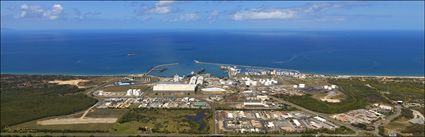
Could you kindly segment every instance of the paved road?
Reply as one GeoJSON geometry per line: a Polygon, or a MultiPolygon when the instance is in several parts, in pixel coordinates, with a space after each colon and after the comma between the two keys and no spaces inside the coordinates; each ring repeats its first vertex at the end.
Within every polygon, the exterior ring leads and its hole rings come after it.
{"type": "Polygon", "coordinates": [[[395,113],[386,117],[385,119],[375,122],[373,126],[374,126],[375,130],[373,131],[368,132],[376,136],[382,136],[379,133],[379,126],[388,124],[389,123],[394,119],[400,116],[401,114],[401,108],[403,108],[399,105],[395,106],[396,110],[395,108],[396,112],[395,113]]]}
{"type": "Polygon", "coordinates": [[[272,99],[281,102],[279,103],[284,103],[294,107],[298,109],[299,110],[315,115],[319,116],[333,123],[344,126],[351,129],[351,130],[355,131],[355,134],[353,135],[348,135],[351,136],[358,136],[360,133],[360,129],[357,128],[351,125],[350,124],[335,120],[336,119],[331,118],[329,114],[326,114],[312,111],[300,106],[290,102],[286,101],[282,99],[271,96],[271,98],[274,98],[272,99]]]}

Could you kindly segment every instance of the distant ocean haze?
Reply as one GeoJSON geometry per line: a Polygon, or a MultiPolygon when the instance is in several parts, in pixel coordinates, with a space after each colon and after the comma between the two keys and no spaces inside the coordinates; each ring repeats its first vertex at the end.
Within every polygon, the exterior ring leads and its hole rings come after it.
{"type": "Polygon", "coordinates": [[[143,73],[155,65],[167,63],[179,63],[179,65],[171,67],[162,73],[154,72],[159,75],[187,74],[191,71],[204,68],[209,72],[219,75],[225,75],[217,66],[194,64],[193,60],[209,62],[233,64],[263,66],[280,68],[293,69],[309,73],[332,74],[381,75],[406,75],[415,76],[424,75],[424,31],[287,31],[144,31],[140,30],[130,31],[102,30],[104,31],[12,31],[2,32],[1,39],[1,73],[50,74],[108,75],[143,73]]]}

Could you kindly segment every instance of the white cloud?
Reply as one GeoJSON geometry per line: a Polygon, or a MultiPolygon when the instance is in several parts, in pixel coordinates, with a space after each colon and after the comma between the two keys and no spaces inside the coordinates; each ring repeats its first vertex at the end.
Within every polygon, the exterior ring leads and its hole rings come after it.
{"type": "Polygon", "coordinates": [[[165,6],[156,6],[153,8],[148,10],[148,12],[152,13],[163,14],[169,13],[171,11],[170,8],[171,7],[165,6]]]}
{"type": "Polygon", "coordinates": [[[54,4],[56,5],[53,5],[51,10],[47,10],[47,11],[43,13],[43,17],[44,16],[52,20],[54,20],[60,17],[61,13],[63,12],[63,8],[62,5],[58,4],[54,4]]]}
{"type": "Polygon", "coordinates": [[[35,17],[41,18],[43,17],[53,20],[60,18],[62,16],[63,10],[64,9],[62,5],[58,4],[54,4],[50,9],[44,9],[37,5],[32,5],[22,4],[20,8],[20,12],[18,16],[17,16],[18,18],[35,17]]]}
{"type": "Polygon", "coordinates": [[[183,14],[178,17],[175,21],[194,21],[200,19],[200,16],[198,14],[192,13],[186,13],[188,14],[183,14]]]}
{"type": "Polygon", "coordinates": [[[253,9],[237,11],[237,12],[233,14],[233,20],[268,20],[266,19],[273,20],[286,20],[296,18],[302,16],[307,17],[311,16],[318,15],[322,12],[327,10],[330,9],[343,7],[345,5],[343,5],[336,3],[318,3],[316,4],[312,4],[300,7],[292,8],[270,9],[263,9],[259,10],[257,9],[253,9]]]}
{"type": "Polygon", "coordinates": [[[75,19],[79,19],[80,20],[85,19],[96,16],[96,15],[100,15],[101,13],[96,11],[92,11],[86,12],[80,11],[79,9],[75,9],[74,7],[73,11],[74,10],[73,18],[75,19]]]}
{"type": "Polygon", "coordinates": [[[290,19],[295,17],[296,16],[296,12],[294,10],[282,9],[275,9],[271,10],[251,10],[239,11],[234,14],[233,17],[234,20],[255,20],[272,19],[290,19]]]}
{"type": "Polygon", "coordinates": [[[217,17],[219,14],[220,13],[216,10],[212,11],[209,15],[209,18],[217,17]]]}
{"type": "Polygon", "coordinates": [[[170,0],[161,0],[156,4],[159,5],[163,5],[161,6],[168,5],[175,2],[176,1],[170,0]]]}
{"type": "Polygon", "coordinates": [[[174,3],[174,1],[162,1],[164,0],[157,2],[153,8],[149,9],[148,8],[148,12],[152,13],[161,14],[165,14],[171,12],[171,9],[170,4],[174,3]]]}
{"type": "Polygon", "coordinates": [[[308,13],[318,12],[331,8],[338,8],[343,6],[339,4],[327,3],[317,3],[319,4],[314,4],[301,8],[300,8],[303,12],[308,13]]]}

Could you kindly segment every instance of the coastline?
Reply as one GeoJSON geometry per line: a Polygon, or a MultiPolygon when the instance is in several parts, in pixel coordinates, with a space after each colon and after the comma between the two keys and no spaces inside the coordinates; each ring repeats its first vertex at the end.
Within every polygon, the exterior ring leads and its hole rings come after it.
{"type": "MultiPolygon", "coordinates": [[[[370,77],[375,78],[404,78],[421,79],[425,79],[425,76],[404,75],[375,75],[355,74],[330,74],[310,73],[303,73],[305,74],[324,75],[329,76],[333,76],[341,78],[355,77],[358,78],[366,78],[370,77]]],[[[0,72],[1,75],[54,75],[73,76],[85,76],[100,77],[104,76],[105,77],[123,76],[127,76],[132,75],[134,74],[125,73],[117,74],[82,74],[62,73],[29,73],[9,72],[3,73],[5,72],[0,72]]],[[[140,74],[144,74],[142,73],[137,73],[140,74]]]]}
{"type": "Polygon", "coordinates": [[[419,78],[424,79],[425,77],[425,76],[398,76],[382,75],[337,75],[335,76],[345,77],[343,76],[348,77],[352,77],[365,78],[369,77],[380,78],[412,78],[417,79],[419,78]]]}

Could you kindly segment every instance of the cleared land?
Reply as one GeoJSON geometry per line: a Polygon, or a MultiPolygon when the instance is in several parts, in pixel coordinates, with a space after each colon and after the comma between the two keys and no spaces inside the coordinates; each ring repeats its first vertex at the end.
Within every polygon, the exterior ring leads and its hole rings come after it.
{"type": "Polygon", "coordinates": [[[37,124],[42,125],[56,125],[73,124],[83,124],[100,123],[115,123],[117,120],[117,118],[54,118],[56,119],[51,119],[47,120],[37,121],[37,124]]]}
{"type": "Polygon", "coordinates": [[[88,82],[89,80],[80,79],[76,79],[74,80],[55,80],[47,82],[50,83],[61,85],[66,85],[77,86],[79,88],[84,88],[84,86],[80,86],[79,84],[84,82],[88,82]]]}
{"type": "MultiPolygon", "coordinates": [[[[11,130],[18,131],[35,131],[40,132],[44,131],[55,132],[111,132],[113,128],[117,123],[100,123],[78,124],[75,123],[71,124],[49,125],[41,125],[37,123],[40,121],[46,120],[50,120],[53,118],[51,117],[47,118],[46,118],[23,123],[15,126],[10,127],[11,130]]],[[[115,118],[119,119],[124,113],[128,111],[128,109],[94,109],[87,114],[86,117],[93,118],[115,118]]],[[[79,119],[81,115],[82,114],[80,114],[73,117],[66,117],[62,116],[58,117],[53,117],[55,118],[59,118],[63,119],[66,118],[70,118],[79,119]]]]}

